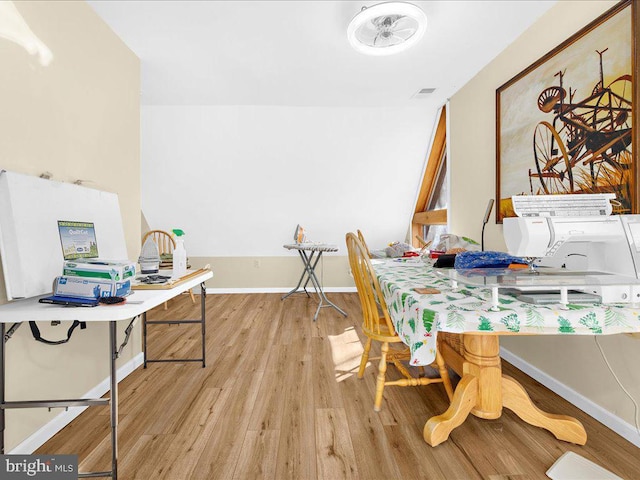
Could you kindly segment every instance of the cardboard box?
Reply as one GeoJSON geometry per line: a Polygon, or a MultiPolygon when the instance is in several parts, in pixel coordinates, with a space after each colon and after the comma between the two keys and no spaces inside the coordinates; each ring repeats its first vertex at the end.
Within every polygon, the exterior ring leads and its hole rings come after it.
{"type": "Polygon", "coordinates": [[[135,264],[127,261],[108,261],[97,259],[78,259],[76,260],[69,260],[64,262],[63,271],[64,276],[73,277],[81,277],[99,279],[104,279],[112,281],[122,281],[129,278],[133,279],[136,274],[136,269],[135,264]]]}
{"type": "Polygon", "coordinates": [[[113,281],[105,279],[88,278],[69,276],[60,276],[55,279],[54,294],[59,295],[86,298],[95,298],[117,296],[122,297],[131,293],[131,279],[127,279],[123,281],[113,281]]]}

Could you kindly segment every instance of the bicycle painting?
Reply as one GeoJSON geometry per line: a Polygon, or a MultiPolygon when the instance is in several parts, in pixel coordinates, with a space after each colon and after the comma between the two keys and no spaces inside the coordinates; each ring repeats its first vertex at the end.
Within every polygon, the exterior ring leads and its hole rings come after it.
{"type": "Polygon", "coordinates": [[[607,49],[596,52],[600,59],[600,77],[589,96],[578,101],[570,87],[568,93],[563,84],[563,71],[558,71],[559,86],[551,86],[542,91],[538,99],[538,107],[542,112],[554,114],[550,121],[543,120],[536,126],[533,136],[533,149],[535,169],[529,170],[530,194],[603,193],[617,193],[618,213],[631,213],[630,175],[632,164],[632,78],[630,74],[624,74],[605,85],[601,58],[607,49]]]}
{"type": "Polygon", "coordinates": [[[497,144],[497,196],[499,200],[498,221],[513,214],[510,197],[519,194],[559,194],[616,193],[615,213],[633,213],[635,189],[632,122],[633,118],[633,99],[632,24],[630,2],[613,7],[588,33],[581,31],[562,45],[497,90],[498,135],[497,144]]]}

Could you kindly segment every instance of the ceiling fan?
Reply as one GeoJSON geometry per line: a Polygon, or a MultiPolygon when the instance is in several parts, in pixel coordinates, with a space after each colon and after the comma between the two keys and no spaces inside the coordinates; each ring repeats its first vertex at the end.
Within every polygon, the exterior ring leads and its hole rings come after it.
{"type": "Polygon", "coordinates": [[[425,32],[427,24],[427,18],[424,12],[415,5],[403,2],[387,2],[368,7],[363,7],[362,11],[357,14],[350,23],[347,32],[350,43],[355,49],[363,53],[373,55],[389,55],[406,49],[418,42],[425,32]]]}

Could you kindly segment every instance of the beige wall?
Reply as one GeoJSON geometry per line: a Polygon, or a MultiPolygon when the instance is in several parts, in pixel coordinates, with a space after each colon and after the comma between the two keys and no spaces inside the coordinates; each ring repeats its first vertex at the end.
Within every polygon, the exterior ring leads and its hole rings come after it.
{"type": "MultiPolygon", "coordinates": [[[[0,37],[0,63],[2,67],[0,78],[0,168],[35,175],[49,171],[55,180],[72,182],[81,179],[85,186],[118,193],[121,207],[129,257],[135,259],[139,253],[140,229],[139,91],[139,60],[84,2],[21,2],[14,3],[30,28],[53,52],[53,62],[45,67],[18,45],[0,37]]],[[[33,341],[28,326],[24,325],[7,344],[7,396],[9,400],[44,398],[72,398],[84,394],[108,376],[107,324],[90,324],[86,330],[76,330],[69,345],[49,346],[33,341]]],[[[7,413],[7,450],[11,449],[60,412],[60,410],[30,409],[7,413]]],[[[137,330],[117,364],[121,365],[140,352],[140,336],[137,330]]],[[[68,326],[51,327],[42,321],[41,331],[50,337],[62,339],[68,326]]],[[[119,325],[121,334],[126,325],[119,325]]]]}
{"type": "MultiPolygon", "coordinates": [[[[480,239],[481,221],[487,200],[495,196],[495,90],[504,83],[613,5],[618,2],[581,1],[560,1],[455,95],[451,98],[449,142],[451,167],[451,194],[450,215],[452,232],[480,239]]],[[[630,424],[634,424],[633,405],[615,382],[603,361],[592,337],[503,337],[502,345],[513,353],[630,424]]],[[[614,370],[636,400],[640,400],[640,372],[633,366],[640,364],[640,341],[624,335],[600,337],[603,349],[614,370]]],[[[505,250],[502,234],[502,227],[491,220],[486,229],[486,249],[505,250]]]]}
{"type": "MultiPolygon", "coordinates": [[[[191,266],[198,268],[209,264],[214,273],[214,277],[206,283],[207,288],[223,289],[227,291],[235,289],[264,289],[280,291],[292,288],[296,285],[303,271],[303,264],[296,252],[291,252],[291,256],[281,257],[189,257],[191,266]]],[[[347,291],[356,287],[349,272],[348,257],[340,256],[324,255],[316,269],[316,274],[318,278],[326,288],[347,291]]]]}

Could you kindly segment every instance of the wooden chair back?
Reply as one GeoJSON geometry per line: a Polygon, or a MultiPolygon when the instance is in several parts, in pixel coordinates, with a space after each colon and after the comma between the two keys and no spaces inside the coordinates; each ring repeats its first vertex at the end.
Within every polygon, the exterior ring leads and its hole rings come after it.
{"type": "Polygon", "coordinates": [[[161,230],[151,230],[144,235],[142,241],[143,246],[148,237],[151,237],[158,247],[159,255],[172,253],[176,246],[175,241],[171,234],[165,231],[161,230]]]}
{"type": "Polygon", "coordinates": [[[385,300],[365,246],[356,235],[350,232],[346,236],[346,241],[351,271],[354,279],[361,304],[363,316],[363,328],[365,332],[375,336],[388,337],[397,337],[394,326],[391,320],[385,300]]]}
{"type": "Polygon", "coordinates": [[[370,251],[362,233],[358,228],[357,233],[358,239],[360,240],[366,251],[367,256],[370,258],[372,258],[370,251]]]}

